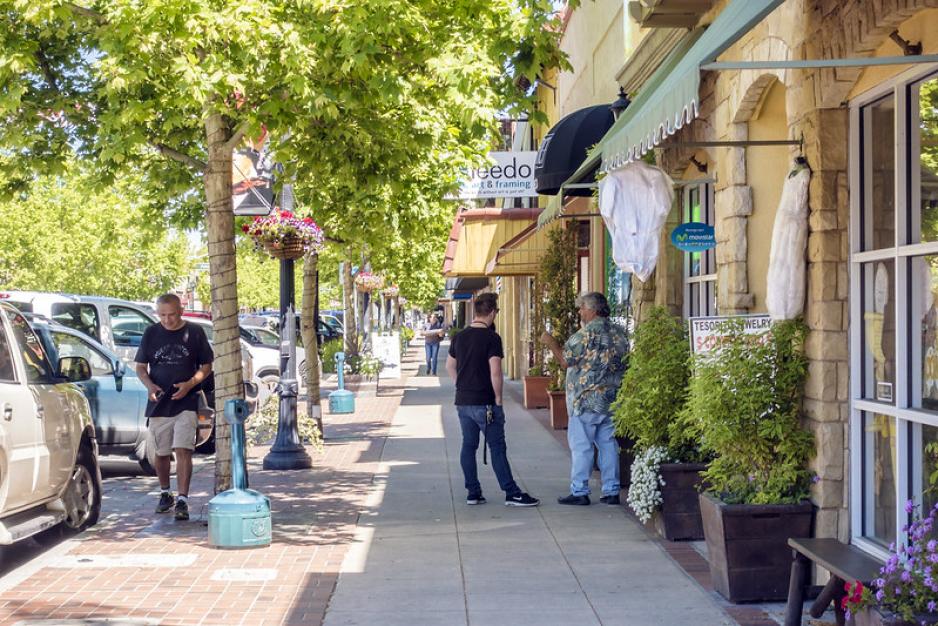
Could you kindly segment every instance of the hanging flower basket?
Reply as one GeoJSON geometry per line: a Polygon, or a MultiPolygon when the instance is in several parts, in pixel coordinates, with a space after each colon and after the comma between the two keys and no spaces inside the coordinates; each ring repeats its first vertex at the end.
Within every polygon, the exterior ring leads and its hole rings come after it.
{"type": "Polygon", "coordinates": [[[399,287],[395,285],[387,287],[382,292],[385,297],[390,298],[396,298],[399,294],[399,287]]]}
{"type": "Polygon", "coordinates": [[[355,278],[355,284],[359,291],[366,293],[370,293],[374,291],[382,289],[384,285],[384,277],[365,271],[360,271],[355,278]]]}
{"type": "Polygon", "coordinates": [[[274,211],[268,216],[256,217],[252,223],[242,226],[242,231],[252,238],[256,246],[262,247],[274,258],[285,260],[300,258],[305,255],[320,253],[324,246],[324,234],[311,217],[299,217],[288,211],[274,211]]]}

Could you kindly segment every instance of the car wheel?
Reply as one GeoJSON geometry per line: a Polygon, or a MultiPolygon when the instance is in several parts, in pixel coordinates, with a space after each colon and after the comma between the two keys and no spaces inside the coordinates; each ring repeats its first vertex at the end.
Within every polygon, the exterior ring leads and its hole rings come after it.
{"type": "Polygon", "coordinates": [[[66,518],[62,523],[66,530],[72,532],[79,532],[95,524],[98,520],[100,514],[102,495],[99,469],[95,458],[87,450],[82,450],[62,497],[65,506],[66,518]]]}
{"type": "Polygon", "coordinates": [[[214,454],[216,450],[215,441],[215,431],[213,426],[211,434],[205,442],[195,447],[195,451],[199,453],[206,454],[214,454]]]}

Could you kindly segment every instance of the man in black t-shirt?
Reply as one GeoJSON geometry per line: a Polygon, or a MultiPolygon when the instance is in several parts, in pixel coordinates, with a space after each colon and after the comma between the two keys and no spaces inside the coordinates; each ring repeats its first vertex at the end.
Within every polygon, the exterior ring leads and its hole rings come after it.
{"type": "Polygon", "coordinates": [[[192,472],[192,455],[195,445],[197,426],[197,414],[201,384],[212,372],[213,353],[204,331],[198,325],[186,323],[182,318],[182,307],[179,298],[173,294],[164,294],[157,299],[157,312],[161,322],[148,327],[144,333],[135,358],[137,374],[149,391],[146,413],[149,429],[156,446],[156,469],[161,488],[161,497],[155,512],[163,514],[175,506],[175,519],[188,520],[188,493],[192,472]],[[176,456],[178,499],[174,499],[170,490],[170,462],[173,451],[176,456]]]}
{"type": "Polygon", "coordinates": [[[474,304],[474,319],[468,327],[456,334],[451,343],[445,367],[456,385],[455,403],[462,431],[462,444],[460,460],[468,493],[467,505],[485,504],[477,474],[477,452],[482,432],[492,456],[492,466],[500,486],[506,493],[506,506],[536,506],[540,501],[521,490],[514,480],[507,457],[507,446],[505,438],[505,416],[502,404],[503,379],[501,361],[504,355],[501,338],[492,328],[497,311],[497,294],[485,293],[476,298],[474,304]]]}

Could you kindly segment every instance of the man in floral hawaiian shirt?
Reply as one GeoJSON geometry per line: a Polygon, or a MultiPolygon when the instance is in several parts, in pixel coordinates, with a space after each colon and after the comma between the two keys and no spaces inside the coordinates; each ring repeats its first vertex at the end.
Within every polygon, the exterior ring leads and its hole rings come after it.
{"type": "Polygon", "coordinates": [[[598,448],[603,494],[600,501],[607,504],[619,504],[620,481],[619,476],[618,449],[611,417],[611,405],[615,399],[625,370],[624,359],[628,346],[624,329],[609,320],[610,311],[607,300],[600,292],[590,292],[576,299],[582,327],[561,347],[558,341],[546,332],[540,339],[553,353],[558,362],[567,367],[566,380],[567,405],[570,415],[568,430],[568,441],[572,456],[571,491],[569,495],[558,498],[558,503],[572,505],[589,505],[589,480],[594,463],[593,447],[598,448]]]}

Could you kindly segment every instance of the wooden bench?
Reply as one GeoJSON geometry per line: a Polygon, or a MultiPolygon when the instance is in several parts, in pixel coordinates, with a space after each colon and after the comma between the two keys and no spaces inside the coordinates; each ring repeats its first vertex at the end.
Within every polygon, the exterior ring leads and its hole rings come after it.
{"type": "Polygon", "coordinates": [[[845,583],[859,580],[866,586],[879,576],[882,563],[854,546],[847,545],[835,539],[803,539],[789,538],[788,543],[793,550],[793,559],[784,626],[801,626],[805,590],[808,579],[809,565],[813,562],[830,572],[831,578],[810,608],[810,615],[814,618],[819,618],[830,603],[834,603],[835,616],[838,626],[845,626],[845,615],[841,605],[841,600],[846,594],[844,587],[845,583]]]}

